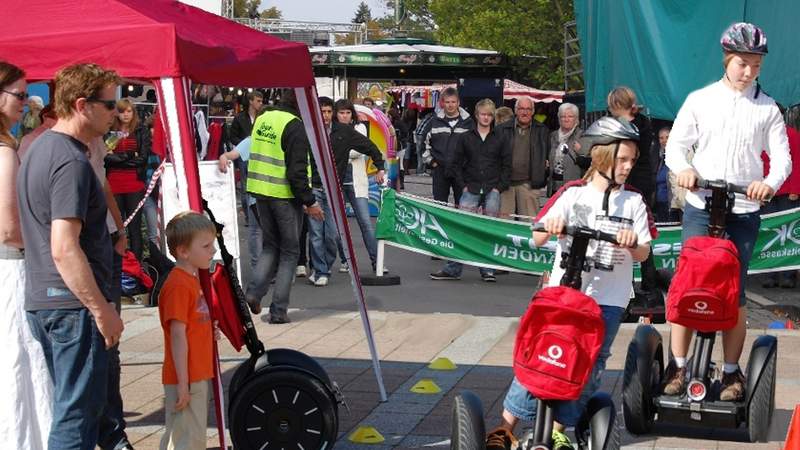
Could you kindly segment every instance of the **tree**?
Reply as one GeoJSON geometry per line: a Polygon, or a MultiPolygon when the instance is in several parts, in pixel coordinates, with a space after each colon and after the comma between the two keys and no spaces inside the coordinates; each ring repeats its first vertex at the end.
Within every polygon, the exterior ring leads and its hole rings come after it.
{"type": "Polygon", "coordinates": [[[258,18],[258,9],[261,3],[261,0],[234,0],[234,18],[258,18]]]}
{"type": "Polygon", "coordinates": [[[361,2],[358,6],[354,18],[350,21],[353,23],[368,23],[372,20],[372,16],[371,11],[369,7],[365,1],[361,1],[361,2]]]}
{"type": "Polygon", "coordinates": [[[527,0],[523,1],[503,0],[488,2],[484,0],[430,0],[430,12],[438,28],[435,34],[443,44],[496,50],[509,56],[512,78],[522,82],[530,83],[539,88],[557,89],[563,87],[563,24],[575,18],[570,0],[527,0]]]}
{"type": "Polygon", "coordinates": [[[261,12],[260,17],[263,19],[282,19],[282,12],[275,6],[273,6],[261,12]]]}

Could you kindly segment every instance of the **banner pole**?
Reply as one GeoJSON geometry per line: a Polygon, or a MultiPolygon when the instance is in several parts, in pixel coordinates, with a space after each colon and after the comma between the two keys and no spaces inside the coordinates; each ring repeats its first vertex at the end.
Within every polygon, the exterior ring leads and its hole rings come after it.
{"type": "Polygon", "coordinates": [[[384,261],[385,253],[385,240],[377,240],[376,270],[376,276],[379,277],[383,276],[384,261]]]}

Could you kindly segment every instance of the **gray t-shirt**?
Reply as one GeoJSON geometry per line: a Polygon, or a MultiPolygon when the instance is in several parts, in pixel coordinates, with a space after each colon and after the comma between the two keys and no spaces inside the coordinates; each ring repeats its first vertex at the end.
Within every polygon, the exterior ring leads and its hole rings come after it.
{"type": "Polygon", "coordinates": [[[80,308],[84,306],[67,287],[55,266],[51,251],[51,222],[57,219],[78,218],[83,224],[80,234],[80,246],[87,258],[99,288],[106,298],[110,298],[113,250],[106,224],[107,207],[103,190],[86,156],[87,148],[83,143],[68,135],[48,130],[33,142],[24,157],[19,170],[17,184],[20,217],[25,248],[26,288],[25,307],[27,311],[80,308]]]}

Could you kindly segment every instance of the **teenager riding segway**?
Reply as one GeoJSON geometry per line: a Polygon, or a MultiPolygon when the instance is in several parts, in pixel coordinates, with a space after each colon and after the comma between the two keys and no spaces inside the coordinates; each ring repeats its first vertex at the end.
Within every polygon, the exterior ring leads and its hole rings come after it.
{"type": "MultiPolygon", "coordinates": [[[[756,82],[767,47],[767,38],[760,28],[748,23],[735,23],[722,34],[724,76],[721,80],[690,94],[678,114],[666,147],[666,164],[677,176],[678,185],[687,189],[682,238],[685,249],[691,238],[706,235],[711,224],[717,236],[727,235],[736,251],[739,271],[735,295],[733,324],[722,328],[724,361],[722,379],[712,396],[723,402],[745,403],[747,416],[751,417],[752,391],[759,380],[745,379],[738,365],[746,333],[745,287],[747,270],[760,224],[760,202],[767,200],[785,180],[791,170],[788,144],[782,117],[774,101],[764,93],[756,82]],[[764,180],[760,156],[763,149],[770,155],[770,172],[764,180]],[[687,162],[687,154],[692,147],[696,147],[692,163],[687,162]],[[697,184],[700,177],[718,182],[697,184]],[[728,192],[736,192],[741,192],[728,201],[728,192]]],[[[655,400],[658,395],[655,385],[667,396],[680,398],[686,394],[688,365],[687,354],[693,330],[679,321],[671,324],[671,349],[674,356],[665,373],[663,384],[659,382],[661,362],[659,337],[649,327],[640,327],[631,345],[637,347],[638,356],[634,356],[630,347],[626,367],[626,407],[632,408],[625,418],[630,432],[643,433],[650,430],[654,413],[663,411],[655,400]]],[[[710,416],[699,411],[691,411],[686,414],[701,425],[710,416]]],[[[737,425],[743,420],[742,409],[734,409],[733,422],[737,425]]],[[[699,408],[699,403],[688,405],[670,400],[669,406],[699,408]]],[[[691,395],[700,399],[702,385],[690,382],[696,391],[691,395]]],[[[696,367],[692,377],[705,374],[705,367],[696,367]]],[[[668,302],[682,300],[682,294],[672,294],[668,302]]],[[[676,275],[670,293],[676,284],[686,284],[676,275]]],[[[707,356],[695,354],[695,366],[707,356]]],[[[697,299],[699,306],[710,307],[707,301],[697,299]]],[[[763,372],[754,373],[748,366],[748,371],[760,379],[763,372]]],[[[753,432],[761,427],[750,427],[751,437],[753,432]]]]}
{"type": "Polygon", "coordinates": [[[640,195],[623,185],[637,157],[638,131],[628,122],[606,117],[594,123],[581,138],[581,148],[591,149],[592,164],[584,180],[567,184],[548,202],[536,218],[545,225],[534,229],[533,239],[538,246],[544,245],[552,234],[559,235],[550,287],[536,294],[520,324],[514,351],[515,378],[505,399],[502,424],[481,441],[483,421],[468,419],[475,416],[476,403],[468,393],[457,397],[454,408],[453,447],[461,449],[479,448],[506,449],[519,445],[512,431],[519,420],[536,421],[535,434],[525,441],[525,447],[564,449],[573,447],[564,432],[566,427],[575,426],[579,443],[590,442],[593,448],[614,448],[620,444],[614,439],[613,405],[607,395],[594,395],[627,303],[632,279],[632,262],[646,259],[654,230],[649,230],[649,213],[640,195]]]}

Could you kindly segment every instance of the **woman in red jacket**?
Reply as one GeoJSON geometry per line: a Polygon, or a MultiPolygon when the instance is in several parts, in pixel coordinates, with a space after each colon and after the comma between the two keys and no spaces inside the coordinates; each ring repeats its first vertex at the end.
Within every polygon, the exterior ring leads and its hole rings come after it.
{"type": "MultiPolygon", "coordinates": [[[[110,132],[105,138],[110,150],[104,161],[107,171],[107,178],[124,220],[131,216],[142,199],[145,191],[145,180],[148,158],[151,152],[151,134],[149,128],[140,123],[138,115],[131,101],[127,99],[122,99],[117,102],[117,110],[118,114],[110,132]]],[[[143,243],[140,211],[129,223],[127,229],[128,239],[132,251],[141,262],[143,243]]]]}

